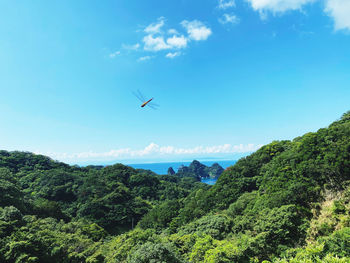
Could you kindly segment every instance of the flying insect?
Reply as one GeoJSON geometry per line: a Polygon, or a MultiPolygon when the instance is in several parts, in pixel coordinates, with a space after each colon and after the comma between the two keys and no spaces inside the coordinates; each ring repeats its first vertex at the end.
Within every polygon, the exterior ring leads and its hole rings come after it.
{"type": "Polygon", "coordinates": [[[142,102],[141,106],[142,108],[146,106],[150,106],[149,107],[156,110],[159,105],[155,103],[152,100],[155,98],[152,98],[148,100],[146,100],[142,93],[138,90],[136,91],[138,92],[133,92],[134,95],[142,102]]]}

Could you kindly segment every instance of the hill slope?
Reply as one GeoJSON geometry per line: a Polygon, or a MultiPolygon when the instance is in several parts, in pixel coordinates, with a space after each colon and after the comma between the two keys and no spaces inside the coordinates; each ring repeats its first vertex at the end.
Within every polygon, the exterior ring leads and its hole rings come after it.
{"type": "Polygon", "coordinates": [[[251,155],[238,161],[235,165],[225,170],[213,187],[198,183],[195,179],[156,175],[146,171],[136,170],[119,164],[107,167],[76,167],[53,161],[46,157],[25,153],[0,151],[0,262],[214,262],[261,262],[265,260],[277,262],[350,262],[350,156],[350,111],[338,121],[314,133],[309,133],[290,141],[276,141],[263,147],[251,155]]]}

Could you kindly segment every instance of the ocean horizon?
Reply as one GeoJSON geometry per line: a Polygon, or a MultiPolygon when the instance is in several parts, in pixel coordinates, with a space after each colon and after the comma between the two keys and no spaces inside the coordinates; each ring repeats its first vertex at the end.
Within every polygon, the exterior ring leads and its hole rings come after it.
{"type": "MultiPolygon", "coordinates": [[[[125,164],[132,167],[136,169],[141,169],[150,170],[160,175],[167,174],[169,167],[173,168],[176,173],[181,165],[188,166],[190,165],[192,161],[185,161],[183,162],[172,162],[156,163],[152,163],[130,164],[125,164]]],[[[211,166],[212,164],[217,163],[225,169],[233,165],[238,161],[235,160],[215,160],[211,161],[201,161],[199,162],[207,166],[211,166]]],[[[216,180],[217,179],[205,179],[201,181],[203,182],[211,185],[215,184],[216,180]]]]}

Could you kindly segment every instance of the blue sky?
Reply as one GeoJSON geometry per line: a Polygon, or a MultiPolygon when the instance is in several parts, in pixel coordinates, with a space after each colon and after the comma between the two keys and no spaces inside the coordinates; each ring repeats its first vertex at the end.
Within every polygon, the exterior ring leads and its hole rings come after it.
{"type": "Polygon", "coordinates": [[[0,0],[0,149],[41,153],[69,163],[88,163],[166,161],[189,160],[195,158],[215,158],[236,159],[273,140],[290,139],[326,126],[350,109],[350,1],[346,0],[165,0],[133,1],[15,1],[0,0]],[[152,97],[160,106],[158,110],[140,107],[140,102],[131,93],[138,89],[147,97],[152,97]]]}

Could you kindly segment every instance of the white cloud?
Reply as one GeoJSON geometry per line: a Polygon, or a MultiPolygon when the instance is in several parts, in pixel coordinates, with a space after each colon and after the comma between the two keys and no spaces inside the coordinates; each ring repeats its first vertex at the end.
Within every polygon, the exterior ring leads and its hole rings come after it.
{"type": "Polygon", "coordinates": [[[148,35],[143,38],[144,46],[144,50],[149,51],[158,51],[168,49],[172,48],[171,47],[171,45],[169,45],[165,42],[163,36],[153,37],[153,35],[148,35]]]}
{"type": "Polygon", "coordinates": [[[235,6],[235,1],[233,0],[219,0],[218,7],[220,9],[225,9],[230,8],[235,6]]]}
{"type": "MultiPolygon", "coordinates": [[[[254,10],[259,11],[262,19],[265,19],[267,15],[267,12],[277,13],[281,13],[285,12],[289,10],[301,10],[303,6],[313,3],[321,0],[244,0],[249,2],[254,10]]],[[[324,0],[325,6],[324,12],[334,20],[334,30],[350,30],[350,0],[324,0]]]]}
{"type": "Polygon", "coordinates": [[[177,30],[175,29],[169,29],[168,32],[168,34],[173,35],[178,35],[179,34],[177,30]]]}
{"type": "Polygon", "coordinates": [[[164,18],[160,18],[160,22],[156,24],[152,24],[145,29],[145,32],[150,33],[145,36],[144,37],[142,41],[144,42],[144,50],[149,51],[157,52],[158,51],[170,49],[175,49],[186,48],[188,40],[184,35],[178,36],[178,32],[174,29],[170,29],[167,33],[173,33],[171,37],[168,37],[165,41],[164,34],[158,30],[164,25],[164,18]]]}
{"type": "Polygon", "coordinates": [[[180,37],[173,35],[175,36],[171,36],[173,37],[167,39],[167,44],[174,48],[186,48],[188,39],[186,38],[182,35],[183,36],[178,36],[180,37]]]}
{"type": "Polygon", "coordinates": [[[140,63],[140,61],[144,61],[149,60],[153,58],[153,56],[142,56],[144,57],[140,57],[138,60],[140,63]]]}
{"type": "Polygon", "coordinates": [[[241,21],[240,20],[237,16],[233,14],[229,14],[225,13],[222,17],[217,20],[222,24],[229,24],[227,23],[233,24],[237,24],[241,21]]]}
{"type": "Polygon", "coordinates": [[[145,32],[149,34],[153,34],[160,33],[161,29],[164,25],[165,23],[165,19],[164,17],[160,17],[159,19],[158,17],[158,22],[154,23],[151,24],[144,29],[144,33],[145,32]]]}
{"type": "Polygon", "coordinates": [[[181,55],[181,52],[176,52],[172,53],[171,52],[167,53],[165,57],[168,58],[172,59],[176,57],[181,55]]]}
{"type": "Polygon", "coordinates": [[[191,148],[179,148],[172,146],[161,146],[155,143],[151,143],[143,149],[135,150],[128,148],[124,148],[111,150],[107,152],[99,152],[101,153],[90,151],[86,152],[69,154],[67,153],[47,153],[35,152],[38,154],[42,154],[50,156],[51,158],[63,161],[76,160],[76,161],[89,160],[110,160],[125,159],[150,158],[166,156],[206,155],[209,154],[224,154],[247,153],[255,151],[263,146],[261,145],[250,144],[244,145],[242,144],[238,145],[234,145],[228,144],[213,146],[199,146],[191,148]]]}
{"type": "Polygon", "coordinates": [[[253,9],[260,12],[269,11],[275,13],[281,13],[290,10],[298,10],[302,8],[305,5],[313,2],[317,0],[245,0],[248,2],[252,5],[253,9]]]}
{"type": "Polygon", "coordinates": [[[195,40],[195,41],[206,40],[212,33],[211,29],[206,26],[201,22],[197,20],[189,21],[185,20],[181,22],[181,25],[186,29],[188,34],[189,34],[189,38],[195,40]]]}
{"type": "MultiPolygon", "coordinates": [[[[143,51],[158,52],[165,51],[165,58],[173,58],[182,54],[178,50],[187,48],[192,40],[197,41],[206,40],[212,33],[211,29],[202,22],[197,20],[190,21],[184,20],[179,24],[183,26],[178,30],[173,27],[166,27],[166,20],[164,17],[160,17],[156,22],[151,24],[144,28],[142,32],[143,34],[142,40],[137,43],[132,45],[128,44],[122,44],[122,48],[126,50],[135,51],[141,48],[143,51]]],[[[144,57],[139,58],[138,61],[142,61],[154,58],[151,56],[147,56],[147,52],[144,57]]],[[[227,23],[232,22],[233,16],[226,16],[227,23]]],[[[223,2],[223,4],[230,5],[227,0],[223,2]]],[[[111,56],[115,56],[116,54],[111,56]]]]}
{"type": "Polygon", "coordinates": [[[143,39],[144,45],[144,50],[157,52],[158,51],[170,49],[175,49],[186,48],[187,46],[188,39],[182,35],[183,36],[178,36],[174,35],[166,40],[166,42],[163,36],[156,36],[156,37],[150,34],[146,35],[143,39]]]}
{"type": "Polygon", "coordinates": [[[139,49],[140,45],[141,44],[137,43],[133,45],[123,44],[122,43],[122,48],[128,50],[135,50],[139,49]]]}
{"type": "Polygon", "coordinates": [[[328,15],[334,19],[334,24],[335,30],[341,30],[343,29],[350,30],[350,1],[348,0],[327,0],[326,2],[326,6],[325,11],[328,15]]]}
{"type": "Polygon", "coordinates": [[[122,53],[120,51],[116,51],[116,52],[110,54],[109,57],[111,58],[115,58],[115,57],[120,55],[122,53]]]}

